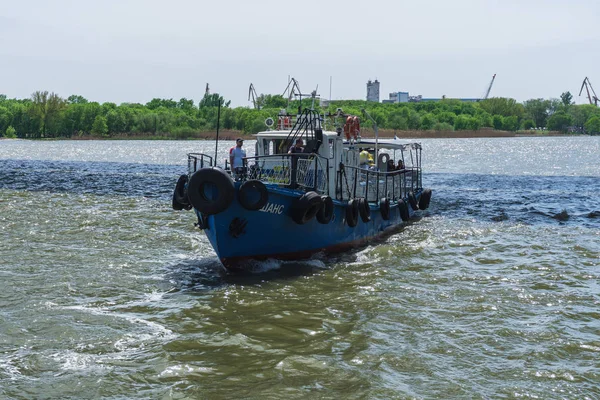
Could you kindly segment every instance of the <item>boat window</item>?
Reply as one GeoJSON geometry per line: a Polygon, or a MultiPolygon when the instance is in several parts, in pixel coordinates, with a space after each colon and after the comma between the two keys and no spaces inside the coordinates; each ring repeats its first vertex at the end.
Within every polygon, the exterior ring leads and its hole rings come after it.
{"type": "Polygon", "coordinates": [[[269,155],[269,140],[267,139],[263,139],[262,143],[263,145],[263,155],[269,155]]]}

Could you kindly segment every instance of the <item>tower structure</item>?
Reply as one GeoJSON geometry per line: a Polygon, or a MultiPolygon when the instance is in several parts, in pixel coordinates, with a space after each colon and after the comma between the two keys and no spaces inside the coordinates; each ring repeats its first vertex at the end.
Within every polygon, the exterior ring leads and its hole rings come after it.
{"type": "Polygon", "coordinates": [[[380,84],[378,80],[373,81],[369,80],[367,83],[367,101],[379,102],[380,94],[380,84]]]}

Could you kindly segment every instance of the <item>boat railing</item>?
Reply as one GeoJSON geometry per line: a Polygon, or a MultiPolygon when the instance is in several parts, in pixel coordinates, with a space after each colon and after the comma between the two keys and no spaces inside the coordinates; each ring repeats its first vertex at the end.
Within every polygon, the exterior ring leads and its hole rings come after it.
{"type": "Polygon", "coordinates": [[[199,169],[213,166],[213,157],[202,153],[188,153],[188,174],[193,174],[199,169]]]}
{"type": "Polygon", "coordinates": [[[407,198],[409,192],[417,190],[421,180],[420,177],[421,172],[419,168],[409,168],[388,172],[377,171],[356,167],[343,166],[345,167],[338,172],[338,182],[336,192],[336,198],[339,200],[347,200],[354,198],[362,197],[366,199],[370,202],[376,202],[385,197],[392,201],[396,201],[407,198]]]}
{"type": "Polygon", "coordinates": [[[295,189],[299,188],[307,191],[311,190],[321,193],[327,193],[329,180],[328,171],[328,159],[315,154],[294,153],[296,154],[282,154],[250,157],[244,158],[244,174],[239,179],[261,180],[262,183],[295,189]]]}

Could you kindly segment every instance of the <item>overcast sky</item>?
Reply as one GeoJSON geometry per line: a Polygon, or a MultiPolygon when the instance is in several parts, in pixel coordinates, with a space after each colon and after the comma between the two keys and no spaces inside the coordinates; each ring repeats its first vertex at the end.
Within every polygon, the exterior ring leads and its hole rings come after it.
{"type": "Polygon", "coordinates": [[[367,1],[195,0],[0,0],[0,93],[24,99],[37,90],[53,91],[65,97],[75,93],[99,102],[146,102],[155,97],[201,99],[207,81],[212,92],[219,92],[235,106],[248,106],[248,86],[253,83],[258,93],[282,94],[290,75],[298,81],[304,93],[317,88],[322,97],[329,97],[331,76],[332,99],[366,99],[366,81],[377,79],[381,82],[381,100],[394,91],[406,91],[426,97],[482,97],[493,75],[498,74],[490,96],[512,97],[521,102],[530,98],[559,97],[562,92],[570,90],[578,104],[587,101],[578,95],[584,77],[588,76],[600,95],[600,0],[375,0],[367,1]]]}

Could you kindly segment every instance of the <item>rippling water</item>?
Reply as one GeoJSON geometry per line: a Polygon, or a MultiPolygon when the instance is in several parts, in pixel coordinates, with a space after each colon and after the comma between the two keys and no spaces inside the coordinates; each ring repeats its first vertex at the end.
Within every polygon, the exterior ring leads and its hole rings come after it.
{"type": "MultiPolygon", "coordinates": [[[[205,237],[193,227],[193,214],[170,210],[170,198],[178,175],[185,171],[186,151],[215,152],[212,142],[93,141],[43,142],[0,140],[0,398],[211,398],[346,398],[350,399],[483,398],[600,399],[600,137],[424,140],[424,186],[434,189],[431,208],[388,239],[351,253],[299,263],[266,262],[261,273],[241,276],[224,273],[205,237]]],[[[232,143],[223,142],[218,153],[223,156],[232,143]]]]}

